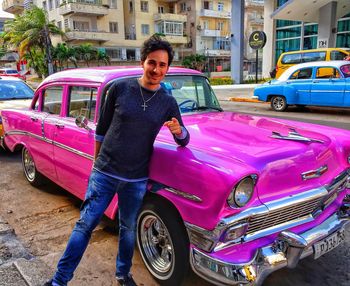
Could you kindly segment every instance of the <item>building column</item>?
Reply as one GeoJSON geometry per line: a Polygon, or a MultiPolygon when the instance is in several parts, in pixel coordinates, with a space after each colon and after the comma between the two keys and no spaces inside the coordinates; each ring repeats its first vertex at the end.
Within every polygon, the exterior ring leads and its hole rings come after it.
{"type": "Polygon", "coordinates": [[[319,13],[318,36],[318,47],[320,45],[320,41],[324,41],[323,42],[326,46],[324,47],[335,47],[336,35],[334,32],[337,26],[336,12],[337,8],[337,2],[334,1],[327,4],[319,9],[319,13]]]}
{"type": "Polygon", "coordinates": [[[264,31],[266,35],[267,40],[264,48],[263,48],[262,71],[262,78],[269,78],[270,76],[269,72],[274,68],[275,64],[275,45],[276,47],[275,38],[275,21],[271,18],[271,14],[275,11],[275,0],[265,0],[264,9],[264,31]]]}
{"type": "Polygon", "coordinates": [[[234,83],[243,83],[243,61],[244,39],[244,8],[245,0],[232,0],[231,13],[231,19],[235,19],[231,21],[231,33],[234,35],[231,38],[231,77],[234,81],[234,83]]]}

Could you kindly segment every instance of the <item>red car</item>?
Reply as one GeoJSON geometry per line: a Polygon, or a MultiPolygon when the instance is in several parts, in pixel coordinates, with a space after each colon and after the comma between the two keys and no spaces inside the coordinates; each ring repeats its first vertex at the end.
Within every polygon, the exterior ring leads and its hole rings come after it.
{"type": "Polygon", "coordinates": [[[6,68],[0,68],[0,77],[4,76],[8,76],[17,77],[23,80],[27,80],[26,79],[25,75],[21,75],[16,69],[6,68]]]}

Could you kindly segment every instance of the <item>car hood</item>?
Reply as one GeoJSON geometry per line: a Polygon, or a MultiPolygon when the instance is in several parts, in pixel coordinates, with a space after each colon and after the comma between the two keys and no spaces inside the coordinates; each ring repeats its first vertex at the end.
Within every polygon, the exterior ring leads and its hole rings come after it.
{"type": "Polygon", "coordinates": [[[32,98],[27,98],[29,99],[18,99],[4,100],[0,100],[0,112],[4,109],[8,109],[12,108],[19,109],[28,109],[28,107],[30,104],[32,100],[32,98]]]}
{"type": "MultiPolygon", "coordinates": [[[[259,177],[257,186],[260,200],[265,201],[270,200],[272,196],[282,196],[307,190],[318,186],[321,180],[326,180],[334,177],[334,173],[340,172],[336,150],[332,143],[332,139],[323,134],[302,127],[298,127],[284,123],[274,119],[242,114],[226,112],[216,113],[206,113],[182,117],[191,136],[190,147],[215,156],[225,156],[231,164],[217,167],[233,168],[233,174],[235,166],[243,163],[254,169],[259,177]],[[322,177],[317,179],[303,180],[302,173],[318,169],[327,164],[328,170],[322,177]],[[301,135],[294,140],[285,140],[280,138],[294,132],[301,135]],[[299,140],[309,138],[309,142],[299,140]]],[[[170,137],[162,130],[161,137],[170,137]]],[[[302,126],[302,123],[298,122],[298,126],[302,126]]]]}

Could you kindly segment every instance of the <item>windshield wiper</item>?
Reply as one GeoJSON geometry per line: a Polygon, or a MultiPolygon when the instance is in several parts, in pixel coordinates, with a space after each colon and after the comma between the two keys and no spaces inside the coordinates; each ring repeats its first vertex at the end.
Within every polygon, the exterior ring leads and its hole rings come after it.
{"type": "Polygon", "coordinates": [[[211,109],[216,110],[221,112],[224,110],[220,107],[210,106],[199,106],[193,109],[194,110],[206,110],[211,109]]]}

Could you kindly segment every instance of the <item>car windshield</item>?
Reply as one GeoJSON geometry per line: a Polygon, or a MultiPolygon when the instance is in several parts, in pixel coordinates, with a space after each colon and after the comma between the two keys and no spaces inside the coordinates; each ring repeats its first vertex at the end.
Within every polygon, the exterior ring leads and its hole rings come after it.
{"type": "Polygon", "coordinates": [[[346,77],[350,77],[350,64],[348,64],[341,66],[340,69],[342,72],[344,76],[344,77],[348,78],[346,77]]]}
{"type": "Polygon", "coordinates": [[[213,110],[222,111],[218,101],[208,81],[205,77],[201,76],[179,75],[170,75],[166,77],[162,83],[163,87],[175,98],[178,104],[180,110],[182,114],[192,112],[200,112],[206,110],[213,110]]]}
{"type": "Polygon", "coordinates": [[[1,80],[0,83],[0,100],[21,99],[33,98],[34,92],[28,85],[21,81],[9,81],[1,80]]]}

